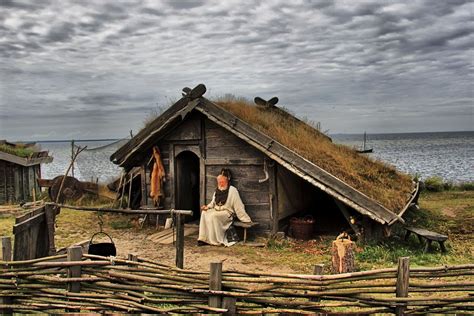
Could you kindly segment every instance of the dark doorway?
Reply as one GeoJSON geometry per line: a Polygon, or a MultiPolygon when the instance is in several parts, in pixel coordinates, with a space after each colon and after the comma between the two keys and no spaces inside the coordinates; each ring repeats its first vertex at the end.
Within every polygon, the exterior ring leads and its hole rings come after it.
{"type": "Polygon", "coordinates": [[[176,156],[175,162],[176,170],[176,209],[185,210],[193,210],[193,216],[191,220],[188,216],[186,221],[199,219],[200,215],[200,206],[199,173],[199,157],[195,154],[189,151],[185,151],[176,156]]]}

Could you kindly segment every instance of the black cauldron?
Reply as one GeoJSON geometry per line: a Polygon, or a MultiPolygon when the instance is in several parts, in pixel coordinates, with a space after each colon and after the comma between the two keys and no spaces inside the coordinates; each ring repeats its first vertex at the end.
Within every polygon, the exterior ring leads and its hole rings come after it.
{"type": "Polygon", "coordinates": [[[105,257],[112,256],[116,256],[116,248],[111,236],[104,232],[97,232],[92,236],[90,241],[89,244],[89,248],[88,253],[92,255],[96,255],[105,257]],[[110,240],[110,242],[93,243],[93,240],[95,236],[99,235],[101,234],[106,235],[110,240]]]}

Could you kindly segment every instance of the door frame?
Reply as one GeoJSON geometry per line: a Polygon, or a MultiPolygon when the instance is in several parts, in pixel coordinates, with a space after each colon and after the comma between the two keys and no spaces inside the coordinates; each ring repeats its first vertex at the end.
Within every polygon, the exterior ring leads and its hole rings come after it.
{"type": "Polygon", "coordinates": [[[170,153],[171,151],[170,160],[170,180],[172,198],[171,201],[171,208],[176,209],[176,198],[177,182],[175,178],[176,174],[176,165],[175,160],[178,155],[186,151],[194,153],[199,159],[199,177],[200,205],[206,204],[205,201],[205,179],[205,161],[202,154],[202,147],[200,143],[196,142],[195,144],[170,144],[170,153]]]}

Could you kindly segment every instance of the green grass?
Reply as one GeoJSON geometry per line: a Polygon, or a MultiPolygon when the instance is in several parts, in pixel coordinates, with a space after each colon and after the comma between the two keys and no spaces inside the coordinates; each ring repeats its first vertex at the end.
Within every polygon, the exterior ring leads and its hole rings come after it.
{"type": "MultiPolygon", "coordinates": [[[[423,253],[423,247],[413,233],[408,241],[404,241],[404,232],[400,227],[394,228],[392,237],[385,239],[382,243],[357,244],[356,253],[356,263],[359,271],[387,267],[395,267],[399,257],[410,256],[412,266],[435,266],[470,263],[474,262],[474,191],[445,191],[443,192],[423,192],[420,197],[420,211],[409,211],[405,217],[409,225],[420,227],[448,235],[449,239],[446,243],[448,253],[444,254],[439,251],[437,242],[433,244],[433,251],[429,253],[423,253]]],[[[259,238],[255,241],[266,243],[267,247],[261,248],[238,245],[230,248],[211,248],[207,249],[229,256],[240,258],[242,264],[257,266],[262,271],[293,271],[299,273],[312,273],[315,264],[325,264],[325,273],[330,273],[331,261],[331,244],[334,239],[335,235],[319,236],[315,240],[307,241],[294,241],[286,239],[271,239],[259,238]]],[[[57,249],[91,238],[92,234],[99,231],[98,217],[96,212],[88,212],[66,209],[62,209],[57,219],[56,238],[57,249]]],[[[135,218],[123,215],[111,214],[103,214],[104,230],[119,240],[124,233],[128,236],[134,236],[139,239],[157,231],[153,229],[139,228],[135,218]]],[[[14,223],[14,216],[10,214],[4,214],[0,219],[0,235],[12,236],[12,227],[14,223]]],[[[186,251],[197,251],[197,249],[189,249],[186,251]]]]}
{"type": "Polygon", "coordinates": [[[1,144],[0,147],[0,151],[14,155],[19,157],[26,158],[30,157],[35,151],[34,149],[20,146],[14,147],[5,144],[1,144]]]}
{"type": "Polygon", "coordinates": [[[395,230],[396,235],[380,244],[370,244],[365,246],[361,252],[357,254],[356,258],[362,269],[393,266],[397,263],[398,257],[407,256],[411,257],[411,264],[421,266],[428,266],[474,262],[474,191],[446,191],[442,192],[423,192],[420,197],[420,210],[407,213],[405,217],[409,225],[423,228],[448,235],[449,239],[446,243],[448,253],[444,254],[440,252],[438,243],[433,243],[433,252],[423,253],[423,247],[412,233],[408,241],[404,241],[403,236],[404,231],[399,228],[395,230]]]}
{"type": "Polygon", "coordinates": [[[474,182],[470,181],[457,183],[453,183],[452,181],[447,181],[440,177],[436,176],[432,176],[425,179],[422,186],[423,191],[435,192],[452,191],[470,191],[474,190],[474,182]]]}
{"type": "Polygon", "coordinates": [[[15,222],[15,218],[12,216],[0,216],[0,236],[13,236],[13,231],[12,233],[13,226],[15,222]]]}

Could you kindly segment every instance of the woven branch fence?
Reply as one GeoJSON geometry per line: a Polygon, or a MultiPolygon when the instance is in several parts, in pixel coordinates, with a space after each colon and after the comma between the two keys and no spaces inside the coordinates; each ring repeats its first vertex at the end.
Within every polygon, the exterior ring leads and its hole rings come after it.
{"type": "Polygon", "coordinates": [[[321,313],[333,314],[354,313],[360,314],[369,313],[423,314],[427,312],[452,313],[459,312],[474,313],[474,264],[428,268],[410,268],[408,258],[400,258],[398,267],[334,275],[322,275],[266,273],[222,269],[222,262],[210,263],[210,271],[198,271],[176,268],[131,255],[127,258],[103,257],[83,254],[81,247],[70,247],[67,254],[25,261],[0,261],[0,310],[5,313],[19,313],[42,312],[54,313],[73,312],[170,313],[210,313],[237,314],[290,313],[308,314],[321,313]]]}

